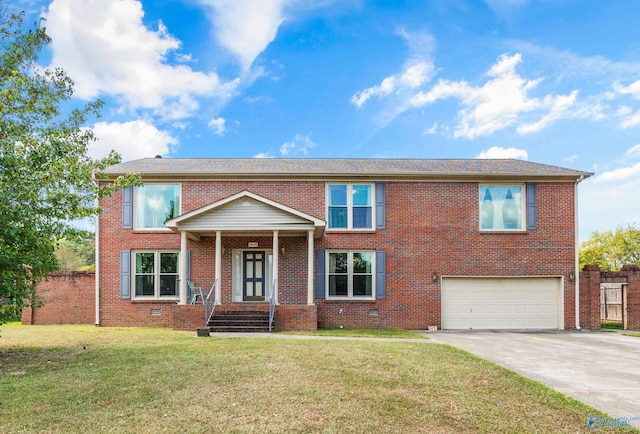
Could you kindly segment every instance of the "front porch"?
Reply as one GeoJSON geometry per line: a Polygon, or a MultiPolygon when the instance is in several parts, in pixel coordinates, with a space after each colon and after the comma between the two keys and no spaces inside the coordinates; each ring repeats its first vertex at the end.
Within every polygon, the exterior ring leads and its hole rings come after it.
{"type": "Polygon", "coordinates": [[[174,311],[174,323],[184,328],[195,320],[194,308],[200,307],[201,319],[195,322],[196,328],[216,325],[216,319],[231,312],[255,312],[257,316],[266,311],[275,313],[274,329],[279,330],[314,330],[317,326],[317,311],[314,301],[314,239],[321,237],[324,230],[324,222],[308,215],[247,192],[243,192],[185,214],[167,222],[165,226],[181,234],[179,278],[179,302],[174,311]],[[204,296],[193,296],[198,294],[201,290],[204,296]]]}
{"type": "MultiPolygon", "coordinates": [[[[273,324],[273,331],[317,331],[317,306],[300,304],[281,304],[275,306],[275,312],[273,324]]],[[[224,317],[238,313],[252,313],[265,314],[268,320],[269,305],[265,303],[260,304],[232,303],[232,304],[216,306],[212,319],[207,321],[206,325],[212,332],[223,331],[268,332],[268,325],[264,322],[260,325],[261,329],[240,329],[236,328],[216,329],[216,318],[224,317]]],[[[175,305],[173,311],[172,329],[178,330],[191,331],[205,327],[205,306],[201,304],[194,305],[175,305]]],[[[236,327],[240,325],[249,328],[254,326],[255,318],[245,318],[246,322],[221,325],[236,327]]]]}

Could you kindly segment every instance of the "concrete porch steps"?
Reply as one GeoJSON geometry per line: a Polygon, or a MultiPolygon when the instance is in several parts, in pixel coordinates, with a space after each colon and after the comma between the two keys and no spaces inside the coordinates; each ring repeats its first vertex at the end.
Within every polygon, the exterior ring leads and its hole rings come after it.
{"type": "Polygon", "coordinates": [[[269,332],[269,313],[262,311],[222,311],[220,312],[214,312],[214,315],[207,325],[211,332],[254,332],[258,333],[265,332],[269,332]]]}

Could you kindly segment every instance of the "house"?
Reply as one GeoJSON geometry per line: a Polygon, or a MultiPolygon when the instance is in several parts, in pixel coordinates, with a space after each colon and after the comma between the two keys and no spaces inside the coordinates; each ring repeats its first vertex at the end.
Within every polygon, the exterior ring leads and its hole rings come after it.
{"type": "Polygon", "coordinates": [[[313,330],[317,327],[374,327],[416,329],[568,329],[579,325],[577,249],[577,186],[592,173],[518,160],[440,159],[170,159],[158,157],[125,162],[107,168],[102,183],[125,173],[142,173],[144,186],[129,188],[99,201],[103,210],[97,221],[96,324],[106,326],[164,326],[187,330],[202,327],[213,309],[213,319],[235,312],[244,313],[247,324],[254,313],[274,311],[277,330],[313,330]]]}

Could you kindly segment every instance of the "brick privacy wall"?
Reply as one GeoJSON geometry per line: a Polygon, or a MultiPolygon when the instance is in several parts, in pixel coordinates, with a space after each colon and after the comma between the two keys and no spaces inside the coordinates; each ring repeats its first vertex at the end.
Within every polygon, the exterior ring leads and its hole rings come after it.
{"type": "Polygon", "coordinates": [[[597,265],[585,265],[580,274],[580,323],[581,327],[589,329],[599,329],[601,325],[600,294],[600,283],[627,283],[627,329],[636,330],[640,329],[640,268],[636,265],[626,265],[618,272],[601,272],[597,265]]]}
{"type": "Polygon", "coordinates": [[[588,329],[599,329],[601,325],[600,292],[600,286],[601,282],[600,273],[600,268],[596,265],[585,265],[580,273],[580,327],[588,329]]]}
{"type": "MultiPolygon", "coordinates": [[[[441,324],[440,283],[431,281],[434,271],[439,276],[567,276],[574,268],[574,183],[537,183],[538,220],[536,230],[519,233],[483,233],[479,231],[478,182],[386,182],[386,228],[373,232],[325,232],[323,239],[315,239],[315,249],[385,250],[387,262],[387,296],[384,300],[356,302],[316,300],[318,320],[328,327],[374,327],[420,329],[441,324]]],[[[126,249],[180,249],[180,238],[178,234],[164,232],[150,233],[122,229],[121,193],[102,200],[103,212],[100,217],[101,305],[101,324],[111,326],[136,325],[172,325],[173,317],[171,305],[121,300],[119,294],[119,251],[126,249]],[[151,308],[160,308],[162,312],[151,319],[151,308]]],[[[182,193],[182,214],[245,190],[325,220],[325,181],[184,181],[182,193]]],[[[289,237],[280,232],[279,245],[285,248],[285,255],[280,257],[279,300],[281,304],[306,304],[307,257],[305,237],[289,237]]],[[[272,237],[232,237],[223,235],[222,274],[221,284],[223,305],[231,302],[232,252],[234,248],[246,248],[249,241],[258,241],[260,248],[271,248],[272,237]]],[[[188,240],[193,278],[214,278],[215,241],[214,237],[204,237],[199,241],[188,240]]],[[[574,327],[574,282],[564,278],[565,329],[574,327]]]]}
{"type": "Polygon", "coordinates": [[[22,324],[29,325],[72,324],[93,324],[95,320],[95,272],[58,272],[49,275],[47,279],[39,283],[36,288],[36,295],[44,299],[44,305],[40,307],[26,307],[22,313],[22,324]]]}

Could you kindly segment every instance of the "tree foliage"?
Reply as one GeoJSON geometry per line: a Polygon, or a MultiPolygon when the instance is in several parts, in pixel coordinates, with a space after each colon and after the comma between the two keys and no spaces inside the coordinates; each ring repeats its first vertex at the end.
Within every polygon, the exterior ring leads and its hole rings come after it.
{"type": "Polygon", "coordinates": [[[77,238],[80,232],[72,226],[71,221],[92,216],[99,212],[94,200],[109,194],[116,189],[137,181],[135,177],[121,178],[110,184],[98,185],[92,181],[92,175],[119,161],[119,156],[113,151],[107,158],[95,160],[87,156],[87,146],[95,139],[91,130],[84,127],[85,119],[91,115],[97,116],[102,103],[98,101],[87,104],[84,108],[63,113],[61,107],[73,95],[73,82],[62,69],[43,69],[37,65],[38,55],[51,41],[44,27],[36,25],[26,30],[23,24],[24,13],[10,14],[0,0],[0,223],[0,323],[19,314],[26,301],[30,299],[36,283],[58,267],[55,252],[55,240],[77,238]]]}
{"type": "Polygon", "coordinates": [[[618,227],[616,231],[594,232],[589,239],[581,244],[579,252],[579,263],[581,268],[588,264],[594,264],[599,266],[602,271],[619,271],[622,266],[630,264],[635,264],[640,266],[640,230],[631,224],[628,228],[618,227]]]}
{"type": "Polygon", "coordinates": [[[55,250],[55,254],[58,261],[60,270],[69,271],[91,271],[95,270],[95,239],[93,233],[88,233],[76,239],[63,239],[58,242],[55,250]]]}

